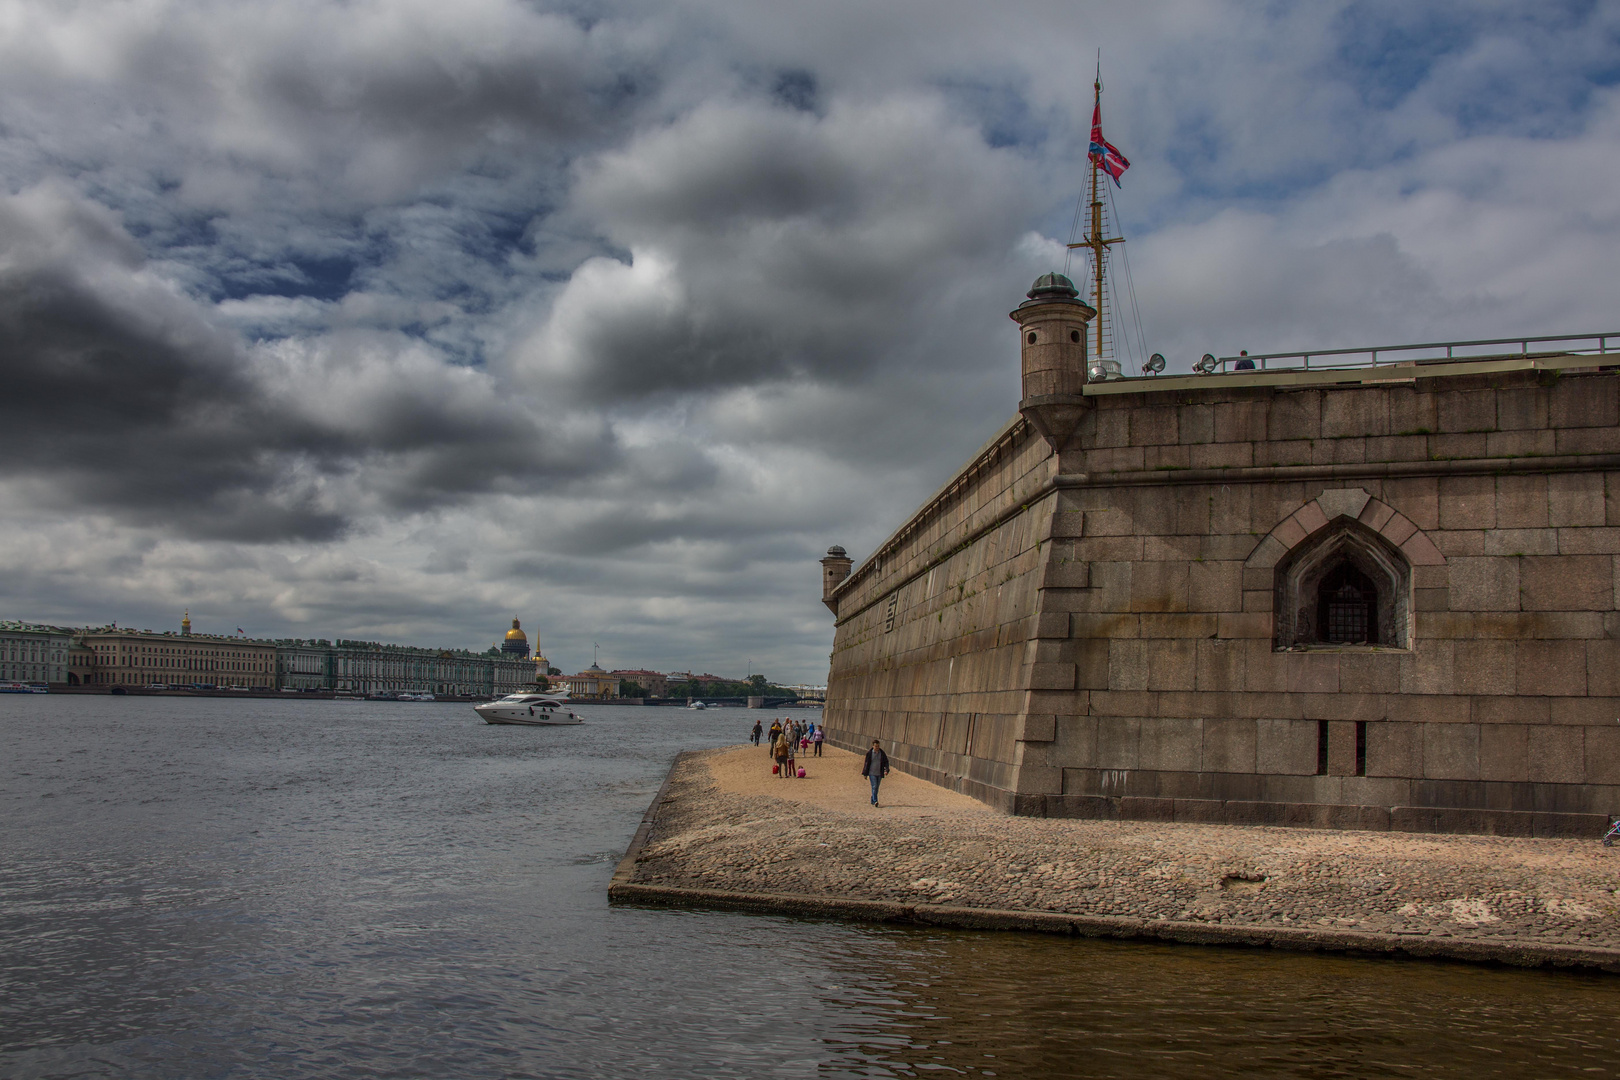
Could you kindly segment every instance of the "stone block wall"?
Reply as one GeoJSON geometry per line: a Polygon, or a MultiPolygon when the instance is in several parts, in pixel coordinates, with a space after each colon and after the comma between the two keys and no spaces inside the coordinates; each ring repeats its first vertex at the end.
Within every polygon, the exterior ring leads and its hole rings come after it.
{"type": "Polygon", "coordinates": [[[1424,366],[1330,387],[1230,376],[1104,384],[1071,440],[1059,452],[1028,438],[999,470],[981,471],[958,510],[941,514],[838,595],[839,624],[829,691],[829,724],[850,744],[875,734],[896,741],[898,763],[1020,813],[1535,833],[1589,832],[1620,807],[1620,376],[1571,357],[1560,374],[1523,365],[1424,366]],[[1290,568],[1326,538],[1345,535],[1387,560],[1399,581],[1379,593],[1388,629],[1377,645],[1297,643],[1290,568]],[[892,591],[904,621],[885,632],[882,599],[892,591]],[[1015,503],[1025,509],[985,532],[974,530],[1015,503]]]}
{"type": "Polygon", "coordinates": [[[1031,501],[1030,494],[1048,488],[1054,460],[1044,442],[1020,419],[1006,427],[958,478],[838,588],[838,624],[824,717],[830,741],[849,750],[864,750],[875,736],[899,767],[1010,809],[1010,792],[1017,790],[1027,687],[1039,668],[1031,646],[1037,628],[1037,586],[1047,561],[1053,492],[1031,501]]]}

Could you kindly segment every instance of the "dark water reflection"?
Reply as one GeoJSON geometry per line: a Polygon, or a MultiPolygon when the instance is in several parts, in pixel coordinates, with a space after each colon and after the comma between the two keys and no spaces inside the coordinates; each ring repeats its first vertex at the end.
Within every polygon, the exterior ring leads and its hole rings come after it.
{"type": "Polygon", "coordinates": [[[1559,1076],[1615,1074],[1620,980],[1427,964],[870,928],[732,915],[608,908],[604,891],[614,863],[676,749],[735,741],[756,713],[597,709],[579,729],[491,729],[460,705],[92,698],[0,698],[0,1076],[394,1077],[979,1076],[1559,1076]]]}

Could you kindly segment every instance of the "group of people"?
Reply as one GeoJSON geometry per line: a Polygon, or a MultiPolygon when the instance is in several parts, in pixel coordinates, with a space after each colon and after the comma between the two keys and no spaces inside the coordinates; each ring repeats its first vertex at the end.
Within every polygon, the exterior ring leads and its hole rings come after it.
{"type": "MultiPolygon", "coordinates": [[[[760,720],[756,720],[750,734],[752,743],[758,747],[763,737],[768,736],[766,744],[775,763],[775,773],[782,778],[798,778],[801,774],[798,763],[798,751],[813,752],[814,756],[821,757],[825,735],[822,727],[811,721],[804,725],[790,717],[774,720],[767,733],[760,720]]],[[[871,805],[877,806],[880,782],[890,771],[889,760],[878,739],[874,739],[863,761],[862,775],[870,780],[871,805]]]]}
{"type": "MultiPolygon", "coordinates": [[[[783,778],[797,778],[800,774],[798,760],[800,751],[820,757],[825,733],[813,722],[802,724],[790,717],[774,720],[769,730],[767,746],[777,766],[776,773],[783,778]]],[[[758,746],[762,737],[768,733],[757,719],[751,732],[751,741],[758,746]]]]}

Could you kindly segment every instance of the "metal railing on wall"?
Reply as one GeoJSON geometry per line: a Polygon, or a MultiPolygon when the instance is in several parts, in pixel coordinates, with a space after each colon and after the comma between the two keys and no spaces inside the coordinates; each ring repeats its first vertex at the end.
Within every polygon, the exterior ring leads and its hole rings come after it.
{"type": "Polygon", "coordinates": [[[1556,355],[1605,355],[1613,352],[1620,358],[1620,330],[1609,333],[1507,338],[1381,346],[1369,348],[1318,350],[1204,358],[1194,370],[1206,374],[1248,369],[1236,366],[1243,361],[1251,362],[1254,370],[1324,370],[1470,360],[1504,359],[1556,355]],[[1617,342],[1616,350],[1609,349],[1609,341],[1617,342]],[[1531,345],[1541,346],[1532,351],[1531,345]]]}

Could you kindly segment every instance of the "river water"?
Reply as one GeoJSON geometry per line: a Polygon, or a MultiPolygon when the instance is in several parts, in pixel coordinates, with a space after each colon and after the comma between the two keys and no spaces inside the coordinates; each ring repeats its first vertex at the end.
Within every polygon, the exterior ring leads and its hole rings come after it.
{"type": "Polygon", "coordinates": [[[485,726],[466,705],[57,696],[0,696],[0,1075],[7,1077],[881,1077],[931,1074],[1015,1077],[1553,1077],[1620,1073],[1620,978],[1223,949],[866,927],[768,917],[609,907],[605,892],[612,870],[677,750],[738,742],[758,712],[582,707],[587,724],[550,730],[485,726]]]}

